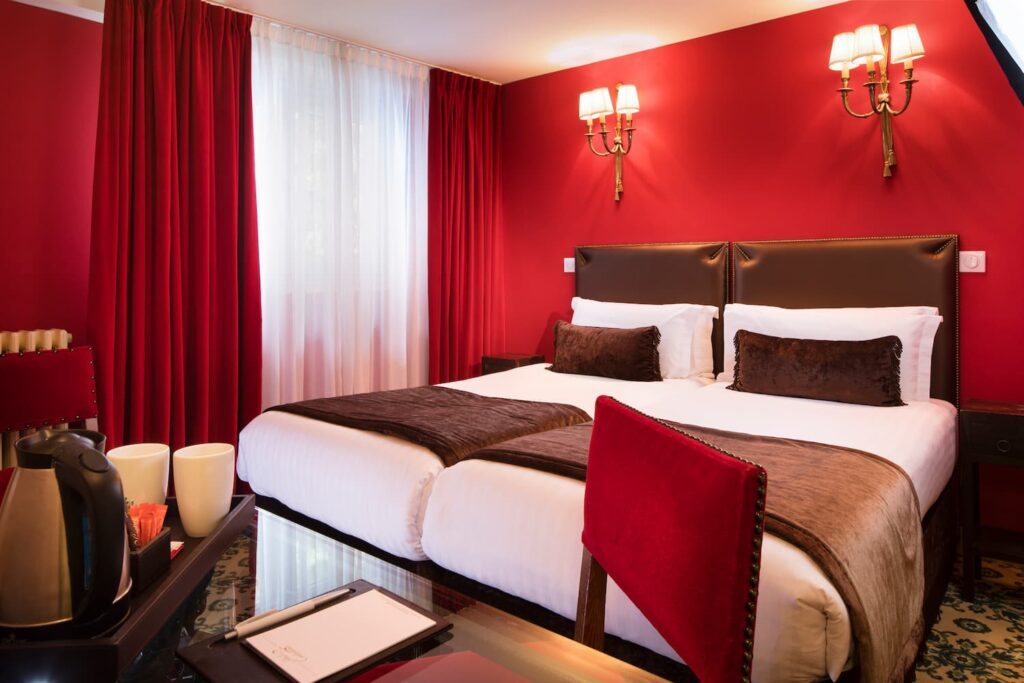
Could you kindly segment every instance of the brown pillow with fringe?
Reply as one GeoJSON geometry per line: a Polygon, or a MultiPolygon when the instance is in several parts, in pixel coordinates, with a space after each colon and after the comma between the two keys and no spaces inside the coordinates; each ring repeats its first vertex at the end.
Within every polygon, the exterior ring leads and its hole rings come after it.
{"type": "Polygon", "coordinates": [[[886,407],[903,406],[900,390],[900,362],[902,343],[897,335],[862,341],[805,340],[775,337],[739,329],[735,337],[736,359],[733,383],[727,388],[737,391],[886,407]]]}
{"type": "Polygon", "coordinates": [[[661,335],[657,326],[626,329],[578,326],[558,320],[554,329],[554,361],[549,369],[555,372],[598,376],[633,381],[662,381],[658,348],[661,335]]]}

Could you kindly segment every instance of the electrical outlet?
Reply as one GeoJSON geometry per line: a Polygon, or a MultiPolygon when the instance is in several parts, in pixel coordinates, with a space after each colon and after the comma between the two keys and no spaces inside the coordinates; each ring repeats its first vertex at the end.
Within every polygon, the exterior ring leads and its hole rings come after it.
{"type": "Polygon", "coordinates": [[[960,258],[959,269],[961,273],[982,273],[986,272],[986,251],[962,251],[958,253],[960,258]]]}
{"type": "Polygon", "coordinates": [[[563,258],[563,272],[568,273],[575,273],[575,258],[563,258]]]}

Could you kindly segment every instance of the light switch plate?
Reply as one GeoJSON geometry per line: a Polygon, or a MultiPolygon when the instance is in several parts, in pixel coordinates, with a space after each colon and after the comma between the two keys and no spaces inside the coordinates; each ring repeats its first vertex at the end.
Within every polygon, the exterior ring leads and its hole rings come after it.
{"type": "Polygon", "coordinates": [[[960,260],[959,267],[960,273],[982,273],[986,272],[986,251],[960,251],[959,256],[960,260]]]}
{"type": "Polygon", "coordinates": [[[575,258],[563,258],[563,272],[568,273],[575,273],[575,258]]]}

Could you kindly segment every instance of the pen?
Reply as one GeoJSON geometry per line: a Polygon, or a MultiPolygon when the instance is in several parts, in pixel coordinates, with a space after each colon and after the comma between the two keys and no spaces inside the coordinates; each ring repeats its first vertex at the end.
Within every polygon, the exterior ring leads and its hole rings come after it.
{"type": "Polygon", "coordinates": [[[352,592],[352,588],[343,588],[313,598],[281,610],[272,610],[244,621],[236,625],[235,629],[225,634],[224,640],[231,640],[248,636],[258,631],[275,626],[294,617],[313,611],[320,606],[352,592]]]}

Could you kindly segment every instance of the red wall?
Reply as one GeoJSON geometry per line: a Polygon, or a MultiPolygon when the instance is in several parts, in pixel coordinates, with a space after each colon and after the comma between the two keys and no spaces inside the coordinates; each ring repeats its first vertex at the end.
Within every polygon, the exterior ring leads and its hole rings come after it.
{"type": "Polygon", "coordinates": [[[4,84],[0,107],[0,240],[0,329],[68,328],[78,341],[84,341],[88,282],[91,198],[98,101],[102,24],[5,0],[0,0],[0,83],[4,84]]]}
{"type": "MultiPolygon", "coordinates": [[[[562,262],[578,244],[960,233],[962,248],[988,251],[988,273],[961,276],[961,396],[1024,400],[1024,359],[1018,351],[1024,331],[1021,301],[1024,270],[1019,264],[1024,245],[1024,112],[962,0],[851,2],[619,58],[512,83],[503,88],[503,174],[508,350],[550,353],[552,321],[569,316],[574,276],[562,273],[562,262]],[[837,92],[839,77],[826,66],[832,34],[873,22],[889,24],[917,23],[928,55],[916,63],[913,105],[894,124],[898,166],[892,179],[882,179],[879,122],[857,120],[842,112],[837,92]],[[613,200],[613,162],[592,156],[583,141],[584,124],[576,118],[578,92],[600,86],[613,87],[617,81],[637,84],[641,103],[634,150],[625,161],[625,194],[618,205],[613,200]]],[[[986,518],[1003,526],[1021,525],[1013,499],[1024,482],[1021,477],[989,477],[986,518]]],[[[855,108],[864,110],[863,67],[853,74],[855,108]]]]}

